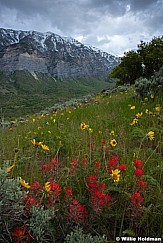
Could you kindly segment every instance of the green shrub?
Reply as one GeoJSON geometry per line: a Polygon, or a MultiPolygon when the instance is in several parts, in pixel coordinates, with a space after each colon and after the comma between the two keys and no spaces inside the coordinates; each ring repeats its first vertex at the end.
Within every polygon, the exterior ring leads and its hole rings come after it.
{"type": "MultiPolygon", "coordinates": [[[[0,242],[8,242],[11,236],[10,236],[9,232],[12,232],[13,227],[15,227],[15,225],[19,225],[23,223],[22,219],[23,209],[23,208],[19,206],[22,200],[22,193],[21,188],[18,182],[20,178],[12,179],[8,178],[7,167],[7,166],[4,168],[0,168],[0,242]]],[[[6,165],[8,165],[8,162],[6,162],[6,165]]]]}
{"type": "Polygon", "coordinates": [[[72,232],[70,233],[72,234],[68,234],[65,239],[65,242],[70,243],[106,243],[108,242],[105,236],[93,236],[90,234],[84,234],[81,228],[77,228],[72,232]]]}

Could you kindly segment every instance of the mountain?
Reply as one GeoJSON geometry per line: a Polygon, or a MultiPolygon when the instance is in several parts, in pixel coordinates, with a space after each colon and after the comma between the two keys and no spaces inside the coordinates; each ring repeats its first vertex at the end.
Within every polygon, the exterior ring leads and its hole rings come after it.
{"type": "Polygon", "coordinates": [[[0,70],[5,72],[10,73],[16,70],[22,70],[31,72],[42,73],[47,74],[57,79],[73,78],[80,77],[90,77],[105,78],[107,74],[111,71],[113,67],[119,64],[119,58],[115,56],[102,51],[90,46],[83,45],[83,44],[72,38],[62,37],[56,34],[50,32],[44,33],[33,31],[20,31],[0,28],[0,70]]]}

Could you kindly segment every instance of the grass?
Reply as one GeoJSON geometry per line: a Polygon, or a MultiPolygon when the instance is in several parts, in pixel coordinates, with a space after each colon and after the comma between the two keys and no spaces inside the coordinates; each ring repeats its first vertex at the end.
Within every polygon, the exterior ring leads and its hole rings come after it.
{"type": "MultiPolygon", "coordinates": [[[[38,236],[42,221],[36,223],[36,219],[30,223],[34,216],[29,215],[17,225],[26,224],[31,235],[40,242],[46,242],[44,237],[54,240],[49,242],[62,242],[65,237],[77,225],[83,228],[84,232],[94,235],[106,235],[108,242],[114,242],[116,236],[137,236],[163,237],[163,199],[162,195],[163,177],[163,165],[162,161],[163,149],[162,127],[163,119],[163,101],[161,96],[144,100],[138,100],[135,95],[133,86],[128,91],[116,93],[104,98],[99,92],[89,104],[81,104],[77,107],[64,109],[50,114],[29,116],[25,121],[13,124],[14,126],[1,131],[0,142],[1,154],[0,161],[2,167],[14,165],[7,177],[15,178],[20,177],[31,185],[35,181],[39,181],[44,188],[38,190],[35,196],[39,203],[37,215],[42,210],[47,213],[52,208],[55,212],[48,225],[42,223],[45,231],[42,235],[38,236]],[[143,165],[142,170],[145,175],[134,175],[136,168],[134,164],[134,160],[141,160],[143,165]],[[50,192],[43,186],[46,182],[50,182],[50,178],[54,179],[50,184],[59,188],[50,192]],[[111,174],[122,164],[126,164],[127,170],[119,170],[120,178],[111,174]],[[72,188],[73,196],[66,201],[65,197],[67,188],[72,188]],[[96,191],[92,192],[90,178],[91,174],[98,179],[93,181],[96,191]],[[138,122],[132,125],[132,120],[142,112],[138,122]],[[56,193],[54,202],[50,205],[49,196],[56,193]],[[74,216],[71,210],[83,210],[82,205],[86,211],[77,212],[74,216]],[[154,138],[148,135],[149,131],[154,131],[154,138]],[[40,142],[49,147],[44,147],[35,143],[40,142]],[[139,181],[144,183],[142,187],[138,186],[139,181]],[[105,201],[110,195],[111,201],[105,201]],[[40,169],[44,165],[44,169],[41,173],[40,169]],[[113,161],[115,155],[118,161],[113,161]],[[59,160],[59,167],[55,164],[59,160]],[[132,195],[138,199],[131,199],[132,195]],[[54,160],[52,169],[52,157],[54,160]],[[113,141],[117,142],[114,147],[113,141]],[[84,123],[82,128],[80,123],[84,123]],[[73,201],[78,199],[78,203],[73,201]],[[109,167],[112,160],[113,164],[109,167]]],[[[25,185],[22,193],[26,194],[28,190],[25,185]]],[[[33,196],[31,188],[29,195],[33,196]]]]}

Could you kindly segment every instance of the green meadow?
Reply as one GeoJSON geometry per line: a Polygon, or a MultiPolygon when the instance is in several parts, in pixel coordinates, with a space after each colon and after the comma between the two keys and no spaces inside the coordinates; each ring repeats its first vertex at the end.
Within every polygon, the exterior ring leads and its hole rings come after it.
{"type": "Polygon", "coordinates": [[[114,93],[105,97],[101,92],[95,95],[91,101],[49,113],[26,116],[24,120],[20,121],[15,120],[12,125],[0,130],[0,162],[1,168],[0,172],[1,218],[1,231],[0,242],[106,242],[116,242],[116,237],[163,237],[163,116],[163,97],[159,95],[151,96],[141,99],[137,97],[133,86],[126,91],[114,93]]]}

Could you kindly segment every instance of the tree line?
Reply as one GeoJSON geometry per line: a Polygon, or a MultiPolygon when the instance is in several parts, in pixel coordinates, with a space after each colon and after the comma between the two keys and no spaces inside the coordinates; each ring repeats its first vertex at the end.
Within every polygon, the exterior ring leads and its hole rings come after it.
{"type": "Polygon", "coordinates": [[[124,53],[124,55],[121,59],[121,61],[119,65],[115,67],[109,75],[110,78],[117,78],[118,80],[118,84],[123,84],[125,83],[134,84],[136,79],[140,78],[141,77],[145,78],[149,78],[163,66],[163,36],[159,37],[154,37],[150,42],[146,42],[142,41],[137,46],[137,50],[135,51],[132,50],[124,53]]]}

